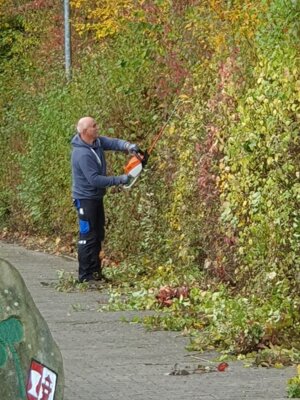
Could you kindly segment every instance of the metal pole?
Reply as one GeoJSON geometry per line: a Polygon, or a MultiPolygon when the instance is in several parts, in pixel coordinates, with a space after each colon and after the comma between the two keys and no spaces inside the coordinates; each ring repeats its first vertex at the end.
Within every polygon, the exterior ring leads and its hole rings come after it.
{"type": "Polygon", "coordinates": [[[68,82],[70,81],[72,77],[71,64],[71,43],[70,22],[70,11],[69,0],[64,0],[64,29],[65,49],[65,67],[66,77],[68,82]]]}

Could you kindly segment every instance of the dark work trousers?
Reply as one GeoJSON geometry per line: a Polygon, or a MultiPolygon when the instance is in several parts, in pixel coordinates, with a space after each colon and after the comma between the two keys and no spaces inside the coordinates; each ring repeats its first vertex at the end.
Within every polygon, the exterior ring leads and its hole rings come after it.
{"type": "Polygon", "coordinates": [[[103,198],[98,200],[84,199],[74,199],[74,204],[77,210],[79,226],[78,255],[79,267],[79,279],[81,282],[85,280],[88,281],[96,278],[97,277],[101,277],[101,261],[99,256],[101,249],[101,243],[104,239],[105,233],[105,218],[103,202],[103,198]]]}

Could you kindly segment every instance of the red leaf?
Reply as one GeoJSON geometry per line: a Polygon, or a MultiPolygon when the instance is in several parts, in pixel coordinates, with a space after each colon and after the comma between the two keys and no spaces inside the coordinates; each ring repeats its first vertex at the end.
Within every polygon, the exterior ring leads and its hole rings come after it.
{"type": "Polygon", "coordinates": [[[229,365],[227,364],[229,363],[224,362],[220,363],[217,367],[217,370],[220,372],[224,372],[229,365]]]}

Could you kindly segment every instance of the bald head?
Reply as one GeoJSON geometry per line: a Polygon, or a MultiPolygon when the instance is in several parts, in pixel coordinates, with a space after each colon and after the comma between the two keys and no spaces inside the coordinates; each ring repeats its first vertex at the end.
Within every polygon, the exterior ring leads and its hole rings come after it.
{"type": "Polygon", "coordinates": [[[93,143],[98,136],[98,126],[94,118],[87,116],[88,117],[83,117],[78,121],[77,126],[77,130],[80,136],[86,143],[91,144],[93,143]]]}
{"type": "Polygon", "coordinates": [[[90,126],[94,125],[95,121],[92,117],[83,117],[78,121],[77,125],[77,129],[80,134],[84,132],[84,130],[88,129],[90,126]]]}

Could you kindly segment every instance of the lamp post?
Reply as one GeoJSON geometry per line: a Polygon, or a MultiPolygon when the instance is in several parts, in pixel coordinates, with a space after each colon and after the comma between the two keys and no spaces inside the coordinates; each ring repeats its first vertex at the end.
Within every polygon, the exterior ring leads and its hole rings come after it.
{"type": "Polygon", "coordinates": [[[64,32],[65,52],[65,69],[66,77],[68,82],[70,81],[72,77],[71,64],[71,43],[70,22],[70,9],[69,0],[64,0],[64,32]]]}

